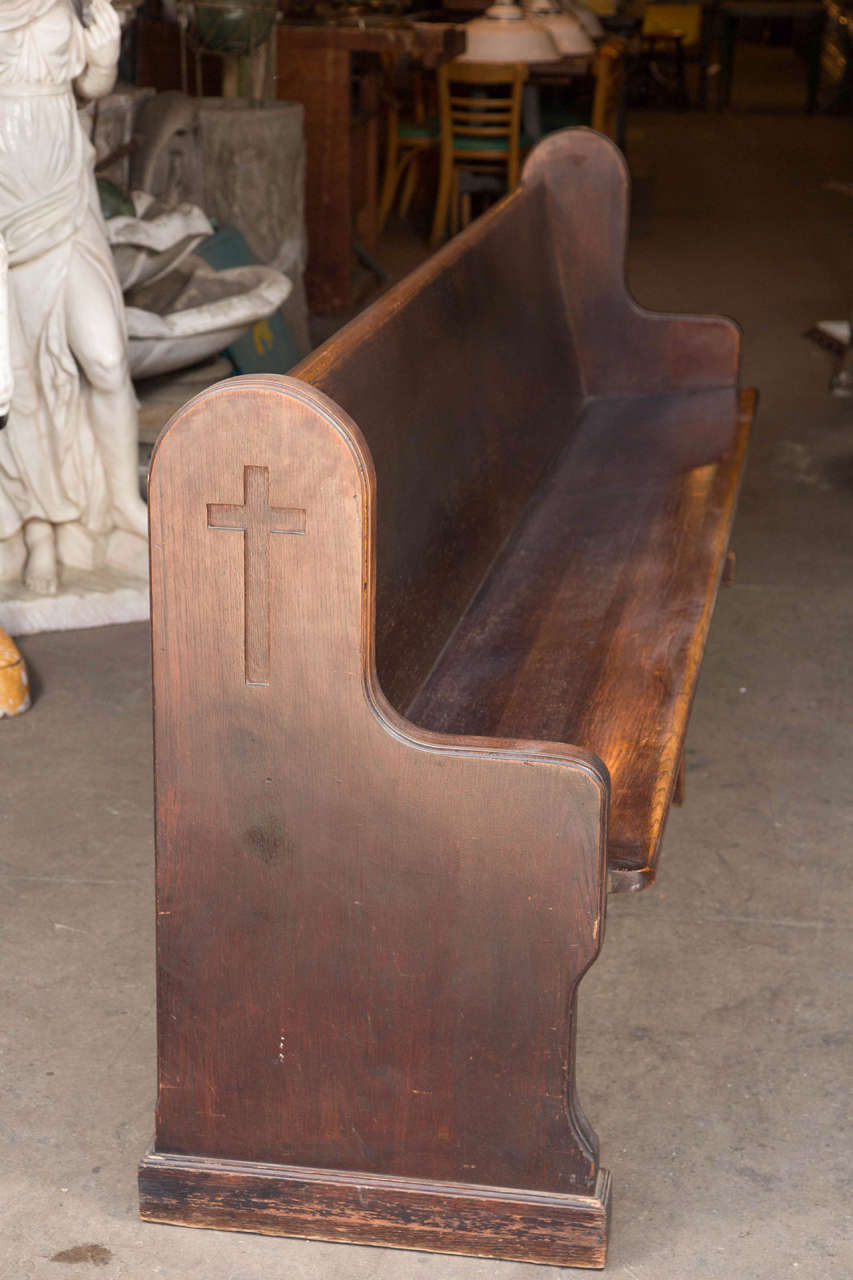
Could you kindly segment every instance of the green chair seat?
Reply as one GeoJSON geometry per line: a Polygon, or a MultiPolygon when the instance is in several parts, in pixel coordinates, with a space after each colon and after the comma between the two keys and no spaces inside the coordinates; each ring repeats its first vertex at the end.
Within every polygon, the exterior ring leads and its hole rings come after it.
{"type": "Polygon", "coordinates": [[[398,124],[397,131],[398,138],[414,140],[421,139],[438,139],[440,131],[439,121],[437,117],[430,117],[426,122],[403,121],[398,124]]]}
{"type": "MultiPolygon", "coordinates": [[[[462,135],[454,135],[454,151],[471,151],[492,150],[498,152],[505,152],[508,148],[508,139],[499,137],[489,137],[479,138],[462,135]]],[[[530,147],[534,144],[534,139],[523,132],[520,137],[520,145],[522,149],[530,147]]]]}
{"type": "Polygon", "coordinates": [[[590,111],[579,110],[575,112],[545,109],[541,113],[541,127],[543,136],[566,128],[580,126],[590,126],[590,111]]]}

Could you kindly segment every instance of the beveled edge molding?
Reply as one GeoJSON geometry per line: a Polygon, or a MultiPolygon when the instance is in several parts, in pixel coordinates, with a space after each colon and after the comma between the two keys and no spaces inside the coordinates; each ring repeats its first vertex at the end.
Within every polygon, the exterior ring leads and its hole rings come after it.
{"type": "Polygon", "coordinates": [[[146,1220],[179,1225],[458,1254],[575,1267],[602,1268],[605,1264],[611,1180],[607,1169],[598,1172],[594,1193],[586,1196],[348,1172],[170,1154],[149,1150],[139,1165],[140,1214],[146,1220]]]}

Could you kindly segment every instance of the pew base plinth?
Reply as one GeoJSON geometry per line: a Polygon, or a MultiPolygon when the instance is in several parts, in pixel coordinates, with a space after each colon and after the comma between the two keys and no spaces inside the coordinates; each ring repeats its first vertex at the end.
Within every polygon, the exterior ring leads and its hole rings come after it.
{"type": "Polygon", "coordinates": [[[602,1268],[605,1263],[611,1180],[608,1170],[599,1170],[592,1194],[574,1195],[387,1176],[169,1154],[151,1151],[143,1158],[139,1170],[140,1212],[143,1219],[170,1224],[495,1258],[570,1267],[602,1268]]]}

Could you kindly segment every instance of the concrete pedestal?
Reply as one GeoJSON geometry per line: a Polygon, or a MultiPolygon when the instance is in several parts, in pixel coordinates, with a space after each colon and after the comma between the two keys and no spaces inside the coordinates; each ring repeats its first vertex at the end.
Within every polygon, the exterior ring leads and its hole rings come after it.
{"type": "Polygon", "coordinates": [[[200,203],[210,218],[241,231],[258,262],[275,267],[290,277],[295,288],[281,309],[295,341],[306,354],[310,346],[303,276],[307,255],[304,206],[305,170],[304,115],[302,103],[280,102],[252,105],[248,100],[205,98],[200,106],[200,131],[204,190],[200,203]]]}
{"type": "Polygon", "coordinates": [[[143,620],[149,616],[148,582],[145,578],[115,569],[77,570],[65,568],[59,591],[55,596],[39,595],[31,591],[19,580],[0,580],[0,626],[13,637],[48,631],[70,630],[143,620]]]}

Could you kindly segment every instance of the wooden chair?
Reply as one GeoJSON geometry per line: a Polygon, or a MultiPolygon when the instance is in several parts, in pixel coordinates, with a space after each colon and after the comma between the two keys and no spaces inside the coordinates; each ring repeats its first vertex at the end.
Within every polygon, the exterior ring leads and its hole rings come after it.
{"type": "Polygon", "coordinates": [[[383,90],[386,138],[385,165],[378,219],[380,233],[384,227],[401,184],[399,210],[401,218],[407,215],[420,178],[422,158],[439,146],[439,125],[437,117],[428,117],[422,67],[418,65],[411,68],[411,102],[409,111],[405,111],[395,79],[398,66],[398,59],[392,55],[384,57],[385,83],[383,90]]]}
{"type": "Polygon", "coordinates": [[[705,70],[708,59],[705,17],[701,3],[670,3],[666,0],[649,0],[643,10],[641,31],[642,41],[641,71],[646,96],[665,105],[690,106],[686,75],[686,62],[700,62],[700,105],[705,105],[705,70]]]}
{"type": "Polygon", "coordinates": [[[595,63],[595,88],[592,107],[591,122],[593,128],[608,137],[624,150],[624,131],[627,41],[620,37],[610,37],[602,42],[596,52],[595,63]]]}
{"type": "MultiPolygon", "coordinates": [[[[590,125],[624,149],[624,127],[627,69],[627,41],[621,37],[611,36],[601,43],[596,52],[594,64],[594,86],[590,103],[588,93],[578,101],[557,101],[545,106],[540,112],[542,134],[546,135],[560,129],[581,125],[590,125]]],[[[535,71],[534,76],[543,91],[553,90],[563,98],[567,82],[571,93],[577,83],[576,79],[568,80],[556,70],[552,72],[549,67],[535,71]]]]}
{"type": "Polygon", "coordinates": [[[470,187],[481,185],[511,191],[518,185],[521,155],[527,144],[521,135],[522,88],[527,76],[527,66],[520,63],[497,64],[454,61],[440,66],[437,73],[440,126],[440,177],[431,240],[432,247],[437,247],[444,237],[449,215],[452,235],[470,220],[470,187]],[[469,183],[469,191],[460,191],[460,173],[477,179],[500,179],[492,183],[469,183]]]}

